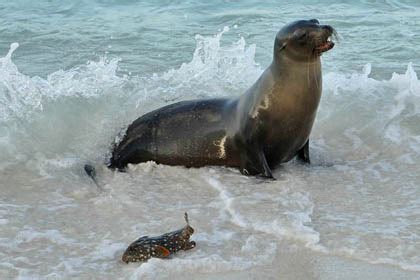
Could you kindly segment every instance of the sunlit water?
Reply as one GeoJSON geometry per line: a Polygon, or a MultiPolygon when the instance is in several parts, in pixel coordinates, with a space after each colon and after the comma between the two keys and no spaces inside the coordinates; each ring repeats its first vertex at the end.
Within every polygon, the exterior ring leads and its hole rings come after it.
{"type": "Polygon", "coordinates": [[[293,1],[283,4],[254,1],[211,1],[207,4],[191,2],[153,1],[138,3],[131,1],[12,1],[0,5],[0,278],[61,277],[163,277],[173,273],[225,273],[272,265],[280,239],[319,252],[375,263],[391,264],[405,270],[420,272],[420,174],[420,83],[419,79],[420,5],[418,1],[367,1],[357,4],[352,1],[322,1],[315,5],[310,1],[293,1]],[[129,123],[142,114],[160,106],[184,99],[241,95],[256,79],[270,62],[275,32],[290,20],[316,18],[335,27],[340,35],[340,41],[333,50],[323,56],[323,97],[311,139],[312,166],[305,166],[293,161],[275,169],[276,182],[241,176],[237,170],[219,167],[190,169],[146,163],[130,167],[127,173],[115,173],[102,166],[109,156],[112,144],[129,123]],[[182,227],[184,210],[189,212],[198,247],[192,251],[181,253],[170,261],[153,260],[144,265],[120,263],[121,253],[129,243],[141,235],[159,234],[182,227]],[[95,164],[103,191],[99,191],[82,170],[87,161],[95,164]]]}

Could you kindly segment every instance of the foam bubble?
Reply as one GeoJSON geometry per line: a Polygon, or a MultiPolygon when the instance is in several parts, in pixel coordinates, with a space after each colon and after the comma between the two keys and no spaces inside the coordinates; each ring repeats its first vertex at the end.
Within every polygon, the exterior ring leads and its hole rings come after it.
{"type": "MultiPolygon", "coordinates": [[[[213,178],[205,178],[208,183],[219,192],[219,196],[224,206],[220,209],[229,213],[231,221],[240,227],[247,228],[257,231],[274,235],[280,239],[284,238],[298,240],[303,242],[308,246],[316,245],[319,240],[319,233],[310,227],[311,219],[310,217],[313,211],[313,204],[308,194],[282,189],[277,197],[272,197],[268,192],[265,197],[261,191],[258,196],[252,195],[246,196],[246,200],[242,195],[241,199],[236,198],[227,190],[228,186],[223,185],[220,181],[213,178]],[[264,217],[264,213],[269,209],[273,212],[268,217],[264,217]]],[[[239,187],[235,185],[234,188],[239,187]]]]}
{"type": "Polygon", "coordinates": [[[375,65],[366,64],[363,69],[349,73],[325,73],[323,82],[324,92],[316,124],[311,137],[311,152],[315,160],[311,168],[291,163],[276,170],[277,181],[269,183],[241,176],[236,170],[220,168],[187,169],[147,163],[130,167],[124,174],[98,169],[100,177],[105,183],[105,191],[99,194],[90,192],[91,182],[85,177],[82,167],[85,160],[92,160],[101,165],[109,155],[110,143],[136,117],[159,106],[182,99],[227,96],[239,96],[261,75],[262,69],[255,61],[255,45],[248,45],[243,38],[223,45],[223,37],[230,29],[225,28],[214,36],[196,35],[196,46],[191,61],[164,72],[139,76],[124,76],[119,73],[119,58],[102,58],[85,64],[52,73],[45,78],[28,76],[21,73],[11,59],[18,44],[12,44],[8,53],[0,61],[0,166],[5,197],[17,199],[11,203],[0,203],[1,224],[7,225],[7,237],[0,239],[1,255],[10,265],[7,270],[19,269],[21,277],[55,275],[75,277],[120,271],[119,260],[124,244],[140,233],[160,233],[178,226],[180,222],[171,216],[187,210],[197,227],[196,237],[200,244],[195,250],[182,253],[170,261],[153,259],[147,264],[127,268],[134,278],[140,276],[152,278],[158,273],[162,275],[237,271],[272,263],[279,240],[285,240],[327,253],[342,255],[375,263],[391,263],[406,269],[418,271],[418,216],[419,212],[417,168],[420,150],[420,83],[411,63],[404,73],[395,73],[389,80],[380,80],[370,77],[375,65]],[[22,247],[30,258],[50,263],[48,271],[37,270],[30,261],[12,255],[22,247]],[[57,228],[37,228],[38,220],[47,220],[57,228]],[[34,198],[40,206],[33,209],[34,198]]]}

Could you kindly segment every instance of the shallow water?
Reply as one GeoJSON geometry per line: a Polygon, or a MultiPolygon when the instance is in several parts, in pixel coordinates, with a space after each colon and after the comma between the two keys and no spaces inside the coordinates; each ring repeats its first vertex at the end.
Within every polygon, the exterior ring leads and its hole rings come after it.
{"type": "Polygon", "coordinates": [[[417,75],[420,69],[419,24],[420,4],[416,1],[364,1],[357,5],[350,1],[321,1],[315,6],[309,1],[289,1],[285,3],[250,1],[213,1],[207,4],[167,1],[75,1],[64,3],[57,1],[15,1],[0,6],[0,276],[9,278],[53,277],[165,277],[171,273],[212,274],[242,271],[261,266],[274,266],[279,241],[306,247],[315,251],[373,263],[391,264],[405,270],[420,272],[420,199],[418,167],[420,163],[420,82],[417,75]],[[312,166],[305,166],[293,161],[275,169],[276,182],[241,176],[237,170],[219,167],[191,169],[146,163],[130,167],[127,173],[112,173],[101,164],[108,159],[111,145],[130,122],[142,114],[165,104],[184,99],[240,95],[255,81],[270,62],[274,35],[288,21],[314,17],[334,26],[340,34],[340,41],[333,50],[323,55],[323,97],[311,138],[312,166]],[[183,211],[189,212],[198,247],[192,251],[181,253],[171,261],[153,260],[141,266],[122,264],[119,260],[124,248],[142,234],[157,234],[183,227],[183,211]],[[104,189],[101,193],[85,175],[82,167],[85,162],[93,162],[98,167],[98,180],[104,189]]]}

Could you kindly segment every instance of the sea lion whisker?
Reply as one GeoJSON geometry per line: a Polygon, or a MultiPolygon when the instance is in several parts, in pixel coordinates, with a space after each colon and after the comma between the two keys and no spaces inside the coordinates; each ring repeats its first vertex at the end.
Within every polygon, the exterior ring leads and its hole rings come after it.
{"type": "Polygon", "coordinates": [[[329,37],[336,42],[339,43],[340,39],[338,32],[333,28],[332,29],[332,33],[329,37]]]}

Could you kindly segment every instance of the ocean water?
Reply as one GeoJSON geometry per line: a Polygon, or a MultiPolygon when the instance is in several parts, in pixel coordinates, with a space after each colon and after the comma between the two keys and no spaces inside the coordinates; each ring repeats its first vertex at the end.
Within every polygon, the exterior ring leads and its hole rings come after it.
{"type": "Polygon", "coordinates": [[[0,2],[0,279],[110,278],[153,279],[186,275],[227,275],[259,267],[272,267],[281,241],[332,256],[338,256],[370,263],[390,265],[403,270],[420,273],[420,136],[420,1],[335,1],[202,1],[30,1],[0,2]],[[243,176],[235,169],[212,167],[193,169],[160,165],[151,162],[129,167],[127,173],[112,172],[102,164],[109,158],[111,146],[134,119],[155,108],[184,99],[238,96],[251,86],[270,62],[275,34],[285,24],[293,20],[315,18],[336,28],[340,39],[334,49],[323,55],[323,96],[311,138],[312,166],[304,166],[294,160],[275,169],[276,182],[243,176]],[[160,234],[182,227],[184,210],[189,213],[198,247],[168,260],[154,259],[145,264],[124,264],[119,260],[127,245],[139,236],[160,234]],[[87,161],[97,166],[98,180],[103,189],[99,190],[82,170],[87,161]]]}

